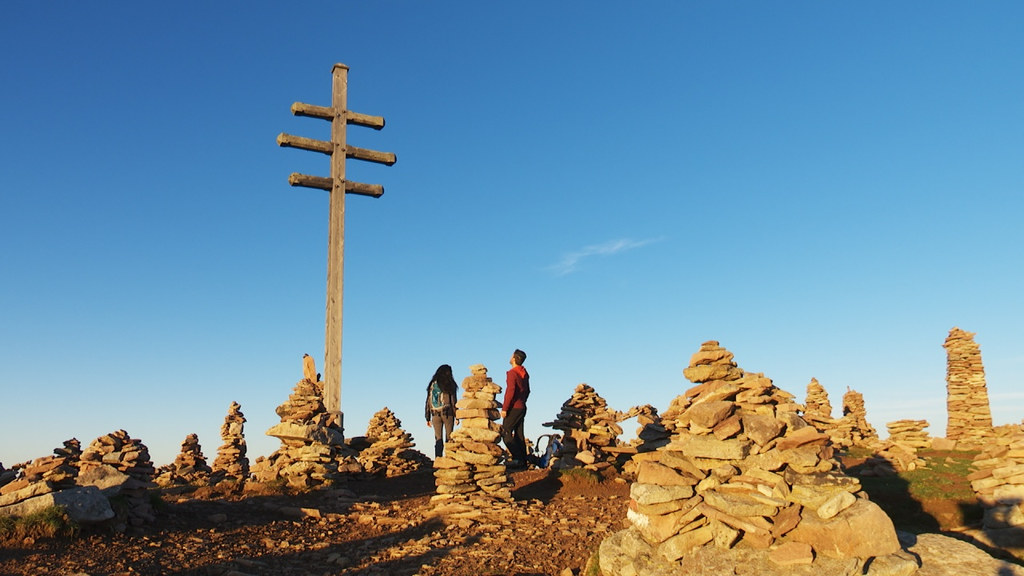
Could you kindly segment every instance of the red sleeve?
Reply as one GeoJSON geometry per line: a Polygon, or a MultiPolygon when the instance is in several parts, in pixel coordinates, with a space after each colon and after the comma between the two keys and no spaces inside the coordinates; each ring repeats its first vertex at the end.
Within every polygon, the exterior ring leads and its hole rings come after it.
{"type": "Polygon", "coordinates": [[[509,370],[507,373],[505,393],[502,406],[502,410],[508,412],[517,393],[516,389],[520,386],[520,379],[514,370],[509,370]]]}

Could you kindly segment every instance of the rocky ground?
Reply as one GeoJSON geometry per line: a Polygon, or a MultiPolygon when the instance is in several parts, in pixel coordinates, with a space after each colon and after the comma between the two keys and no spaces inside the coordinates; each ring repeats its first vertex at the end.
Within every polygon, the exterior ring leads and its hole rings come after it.
{"type": "Polygon", "coordinates": [[[555,475],[538,469],[514,473],[516,510],[493,520],[447,525],[426,514],[435,483],[429,470],[396,478],[348,482],[344,487],[305,494],[254,494],[232,497],[198,491],[186,494],[164,494],[158,520],[138,534],[87,533],[73,540],[9,543],[0,549],[0,575],[38,575],[111,576],[144,575],[206,576],[285,575],[307,576],[373,574],[438,576],[504,574],[582,574],[593,552],[608,534],[623,527],[630,485],[622,480],[608,479],[600,482],[578,475],[555,475]]]}
{"type": "MultiPolygon", "coordinates": [[[[72,539],[0,543],[0,575],[119,576],[152,575],[170,576],[391,575],[453,576],[458,575],[597,575],[596,567],[588,565],[603,539],[624,527],[630,484],[621,478],[596,479],[575,473],[561,475],[538,469],[513,473],[515,510],[483,521],[446,524],[428,514],[435,484],[430,469],[395,478],[354,481],[330,490],[288,495],[269,490],[250,490],[241,496],[224,495],[207,488],[163,491],[157,521],[133,535],[93,531],[72,539]]],[[[878,493],[879,503],[907,538],[916,539],[911,533],[926,532],[911,550],[924,563],[919,576],[1024,576],[1024,562],[980,541],[963,523],[973,517],[949,502],[914,500],[903,490],[901,495],[878,493]],[[963,562],[950,564],[953,546],[964,547],[953,554],[963,562]],[[957,539],[942,538],[937,531],[957,539]],[[990,555],[1005,559],[997,563],[990,555]]],[[[756,573],[755,563],[736,567],[737,573],[756,573]]]]}

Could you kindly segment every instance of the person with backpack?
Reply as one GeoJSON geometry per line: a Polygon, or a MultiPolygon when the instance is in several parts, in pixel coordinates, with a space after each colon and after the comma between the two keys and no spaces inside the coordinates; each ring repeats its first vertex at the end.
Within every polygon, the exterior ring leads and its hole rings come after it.
{"type": "Polygon", "coordinates": [[[452,374],[452,369],[450,365],[444,364],[439,366],[427,387],[427,395],[425,405],[425,415],[427,426],[433,428],[435,440],[435,458],[443,455],[444,445],[450,438],[454,428],[455,420],[455,406],[457,399],[457,386],[452,374]]]}
{"type": "Polygon", "coordinates": [[[502,420],[501,430],[502,438],[512,458],[505,466],[512,469],[524,468],[528,465],[526,441],[524,430],[524,421],[527,409],[526,404],[530,391],[529,374],[522,365],[526,359],[526,353],[516,348],[509,361],[512,367],[507,373],[505,393],[501,412],[502,420]]]}

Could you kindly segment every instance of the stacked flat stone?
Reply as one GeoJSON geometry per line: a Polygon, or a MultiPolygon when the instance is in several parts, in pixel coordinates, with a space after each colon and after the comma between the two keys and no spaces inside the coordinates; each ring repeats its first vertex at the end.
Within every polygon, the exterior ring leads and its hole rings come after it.
{"type": "Polygon", "coordinates": [[[371,445],[359,452],[357,459],[365,471],[372,474],[390,477],[402,475],[432,466],[432,460],[414,448],[415,444],[412,435],[402,429],[401,421],[397,417],[387,406],[372,416],[367,426],[366,439],[371,445]]]}
{"type": "Polygon", "coordinates": [[[499,445],[500,427],[496,422],[500,417],[500,405],[494,398],[503,390],[487,376],[487,368],[478,364],[470,367],[471,375],[462,381],[463,394],[456,404],[456,418],[460,419],[460,424],[445,445],[445,455],[433,460],[436,493],[431,499],[432,515],[471,521],[505,515],[512,504],[511,489],[505,465],[501,461],[503,450],[499,445]]]}
{"type": "Polygon", "coordinates": [[[976,470],[967,477],[984,509],[983,527],[988,535],[998,542],[1002,533],[1008,536],[1007,540],[1019,540],[1019,535],[1024,529],[1024,425],[1008,425],[996,427],[983,450],[974,458],[973,466],[976,470]]]}
{"type": "Polygon", "coordinates": [[[95,485],[103,483],[94,479],[107,477],[113,471],[122,474],[123,481],[118,482],[116,495],[124,499],[126,504],[123,521],[128,525],[137,527],[155,520],[155,514],[147,491],[155,486],[153,479],[155,471],[147,447],[138,439],[131,438],[124,429],[97,438],[81,454],[79,468],[79,484],[95,485]]]}
{"type": "Polygon", "coordinates": [[[823,386],[813,377],[808,385],[802,416],[805,421],[820,432],[828,435],[833,446],[839,448],[846,448],[852,445],[851,435],[849,428],[853,422],[849,419],[841,425],[832,415],[832,407],[827,393],[823,386]]]}
{"type": "MultiPolygon", "coordinates": [[[[276,412],[281,419],[280,423],[267,430],[266,435],[278,438],[282,445],[269,456],[258,458],[252,469],[254,478],[260,482],[269,483],[284,481],[290,486],[297,489],[323,488],[333,482],[345,480],[348,476],[361,474],[363,469],[357,458],[357,452],[346,445],[344,434],[337,417],[327,412],[323,399],[323,382],[306,377],[297,383],[287,401],[277,408],[276,412]]],[[[307,355],[304,359],[304,374],[316,373],[307,355]]]]}
{"type": "Polygon", "coordinates": [[[992,434],[993,426],[985,376],[979,345],[974,340],[975,333],[967,332],[955,326],[950,332],[943,345],[947,352],[947,418],[946,437],[956,442],[965,448],[981,447],[992,434]]]}
{"type": "Polygon", "coordinates": [[[614,465],[618,454],[618,438],[622,433],[622,428],[618,423],[623,415],[608,408],[606,400],[597,393],[594,388],[582,382],[575,389],[571,397],[564,402],[556,419],[542,425],[562,431],[562,446],[558,458],[551,464],[552,468],[561,469],[580,467],[600,472],[614,465]]]}
{"type": "Polygon", "coordinates": [[[626,515],[632,526],[603,541],[599,555],[603,574],[683,573],[700,565],[694,558],[709,548],[726,550],[734,547],[764,551],[771,558],[797,558],[808,565],[819,556],[865,559],[892,556],[901,550],[893,524],[880,508],[866,499],[858,480],[842,473],[827,437],[802,420],[792,395],[774,386],[763,374],[745,373],[716,341],[708,341],[694,354],[684,375],[696,384],[672,404],[680,410],[673,416],[675,433],[669,445],[633,456],[638,463],[637,480],[631,486],[631,501],[626,515]]]}
{"type": "Polygon", "coordinates": [[[212,472],[212,468],[208,465],[202,450],[197,434],[192,433],[186,436],[185,440],[181,443],[181,449],[173,463],[157,468],[155,482],[159,485],[164,486],[207,483],[212,472]]]}
{"type": "Polygon", "coordinates": [[[830,435],[833,444],[840,448],[847,448],[852,446],[875,447],[878,443],[878,434],[866,419],[866,410],[863,395],[856,391],[848,388],[843,397],[843,416],[833,422],[833,431],[830,435]]]}
{"type": "MultiPolygon", "coordinates": [[[[54,455],[39,458],[23,464],[9,474],[10,480],[0,485],[0,508],[21,502],[30,498],[75,487],[79,470],[78,466],[81,451],[77,440],[73,439],[64,443],[64,449],[54,449],[54,455]],[[69,443],[74,443],[70,450],[69,443]]],[[[1,466],[0,476],[3,476],[1,466]]]]}
{"type": "Polygon", "coordinates": [[[915,451],[923,449],[927,449],[931,447],[931,438],[926,430],[929,426],[928,420],[917,420],[905,419],[892,422],[886,424],[889,436],[889,441],[900,444],[915,451]]]}
{"type": "Polygon", "coordinates": [[[636,447],[637,452],[643,452],[652,451],[669,443],[671,435],[662,423],[662,419],[656,408],[649,404],[631,407],[625,415],[626,419],[636,417],[639,426],[636,432],[636,438],[630,442],[636,447]]]}
{"type": "Polygon", "coordinates": [[[218,484],[222,482],[230,482],[242,484],[248,479],[250,474],[249,461],[246,454],[247,446],[244,435],[244,424],[246,420],[238,403],[233,401],[222,425],[220,431],[222,441],[211,469],[210,480],[212,484],[218,484]]]}

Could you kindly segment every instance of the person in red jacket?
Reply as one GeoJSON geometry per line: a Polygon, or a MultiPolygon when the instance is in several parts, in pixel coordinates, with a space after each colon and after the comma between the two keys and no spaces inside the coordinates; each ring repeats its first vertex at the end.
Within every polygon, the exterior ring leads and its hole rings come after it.
{"type": "Polygon", "coordinates": [[[523,366],[527,355],[521,350],[516,349],[510,359],[511,369],[507,372],[505,393],[501,413],[503,422],[501,428],[503,441],[513,458],[505,465],[509,468],[526,468],[527,458],[526,439],[524,433],[524,421],[527,410],[526,404],[530,391],[529,374],[523,366]]]}

